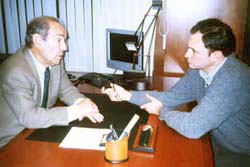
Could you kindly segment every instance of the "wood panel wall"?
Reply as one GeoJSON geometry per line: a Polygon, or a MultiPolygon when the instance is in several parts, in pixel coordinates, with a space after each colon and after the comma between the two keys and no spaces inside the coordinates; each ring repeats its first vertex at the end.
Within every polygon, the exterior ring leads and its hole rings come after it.
{"type": "MultiPolygon", "coordinates": [[[[154,60],[154,69],[153,74],[154,82],[154,88],[158,90],[166,90],[173,86],[179,79],[181,77],[184,75],[188,68],[188,66],[184,57],[184,54],[187,48],[187,44],[188,40],[190,34],[189,31],[192,26],[199,21],[207,18],[214,17],[218,18],[222,20],[231,26],[235,34],[237,42],[237,54],[241,59],[244,47],[244,36],[246,25],[248,2],[250,0],[242,0],[238,1],[234,0],[211,0],[207,1],[193,0],[192,2],[188,1],[176,0],[168,0],[164,6],[164,10],[166,10],[166,14],[162,23],[166,24],[160,26],[167,26],[169,28],[169,32],[167,36],[167,42],[165,51],[162,48],[162,38],[158,30],[156,36],[156,40],[154,60]]],[[[159,18],[157,26],[159,30],[160,23],[159,18]]]]}
{"type": "Polygon", "coordinates": [[[247,63],[250,67],[250,1],[248,0],[248,5],[247,14],[246,23],[244,42],[245,40],[244,44],[243,57],[243,61],[247,63]]]}

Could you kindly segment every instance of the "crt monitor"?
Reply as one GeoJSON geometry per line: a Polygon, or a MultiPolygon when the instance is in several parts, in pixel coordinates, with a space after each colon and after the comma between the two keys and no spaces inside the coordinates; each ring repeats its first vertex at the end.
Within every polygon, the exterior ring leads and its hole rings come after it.
{"type": "Polygon", "coordinates": [[[107,63],[107,67],[125,72],[142,72],[143,70],[143,58],[141,48],[139,51],[137,55],[139,56],[135,56],[136,51],[132,51],[127,49],[126,44],[128,42],[134,42],[138,43],[139,40],[142,34],[138,33],[135,36],[135,31],[124,30],[118,29],[106,29],[106,45],[107,63]]]}

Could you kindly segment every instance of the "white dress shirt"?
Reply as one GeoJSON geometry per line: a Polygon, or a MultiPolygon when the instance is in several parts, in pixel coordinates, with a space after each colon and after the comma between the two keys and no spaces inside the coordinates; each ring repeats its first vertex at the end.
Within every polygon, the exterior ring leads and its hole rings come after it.
{"type": "Polygon", "coordinates": [[[42,94],[40,104],[42,104],[43,95],[44,87],[44,75],[46,68],[37,60],[29,48],[29,51],[32,56],[31,55],[33,62],[34,60],[35,67],[38,73],[40,83],[41,87],[41,96],[42,94]]]}
{"type": "Polygon", "coordinates": [[[226,57],[215,69],[209,72],[206,72],[202,70],[199,70],[199,72],[200,76],[204,79],[205,83],[205,87],[208,87],[211,83],[215,75],[223,65],[227,59],[226,57]]]}

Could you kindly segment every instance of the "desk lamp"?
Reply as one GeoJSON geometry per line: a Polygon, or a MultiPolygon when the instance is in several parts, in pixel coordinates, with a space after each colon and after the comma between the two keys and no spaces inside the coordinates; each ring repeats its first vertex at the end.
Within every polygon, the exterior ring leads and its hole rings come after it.
{"type": "Polygon", "coordinates": [[[135,70],[136,56],[142,56],[142,57],[146,56],[147,58],[145,65],[145,68],[141,69],[144,71],[148,70],[148,76],[150,73],[150,53],[153,41],[153,38],[156,27],[157,19],[159,13],[162,8],[162,1],[160,0],[153,0],[152,3],[152,4],[147,11],[137,29],[134,34],[135,37],[139,32],[143,32],[141,33],[139,35],[139,40],[136,42],[127,41],[125,44],[126,47],[128,51],[130,51],[135,52],[133,60],[133,63],[132,70],[135,70]],[[144,42],[149,32],[149,30],[153,27],[152,33],[149,45],[148,54],[146,55],[144,55],[144,42]],[[156,12],[154,13],[153,17],[146,30],[144,34],[143,31],[144,32],[145,21],[148,16],[153,16],[148,13],[152,10],[156,8],[156,12]],[[138,54],[140,50],[142,55],[138,55],[138,54]]]}

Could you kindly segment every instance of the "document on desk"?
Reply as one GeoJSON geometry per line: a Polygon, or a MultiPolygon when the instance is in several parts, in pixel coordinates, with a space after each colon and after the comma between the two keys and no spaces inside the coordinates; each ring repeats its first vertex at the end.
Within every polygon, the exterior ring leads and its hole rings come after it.
{"type": "Polygon", "coordinates": [[[103,138],[103,136],[107,135],[112,130],[108,129],[104,129],[90,128],[76,127],[72,127],[68,133],[60,144],[59,147],[66,148],[86,149],[99,150],[105,150],[105,146],[100,146],[100,144],[103,138]]]}

